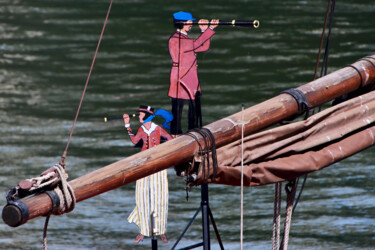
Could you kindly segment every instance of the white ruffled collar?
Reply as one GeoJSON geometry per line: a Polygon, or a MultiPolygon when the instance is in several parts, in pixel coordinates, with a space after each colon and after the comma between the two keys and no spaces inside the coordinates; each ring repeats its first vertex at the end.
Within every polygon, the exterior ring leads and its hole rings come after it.
{"type": "Polygon", "coordinates": [[[141,126],[144,132],[145,132],[149,137],[154,130],[155,132],[155,130],[157,126],[155,123],[151,122],[151,126],[149,130],[143,125],[141,126]]]}

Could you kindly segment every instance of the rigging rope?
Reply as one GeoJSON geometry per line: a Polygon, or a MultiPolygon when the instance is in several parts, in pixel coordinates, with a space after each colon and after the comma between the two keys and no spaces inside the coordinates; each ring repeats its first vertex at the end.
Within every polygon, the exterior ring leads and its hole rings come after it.
{"type": "Polygon", "coordinates": [[[44,227],[43,234],[43,246],[45,250],[47,249],[47,230],[50,217],[50,214],[59,215],[70,212],[74,209],[76,202],[74,191],[70,185],[67,181],[67,175],[64,166],[60,165],[61,164],[57,164],[52,168],[57,171],[52,173],[57,173],[57,176],[60,181],[59,185],[53,190],[56,194],[58,196],[59,204],[55,203],[53,198],[50,195],[50,193],[46,193],[50,196],[52,204],[52,208],[48,215],[47,215],[44,227]]]}
{"type": "Polygon", "coordinates": [[[211,153],[213,169],[213,180],[216,176],[217,172],[217,159],[216,148],[215,139],[213,135],[209,129],[205,128],[197,128],[195,129],[190,130],[185,134],[190,136],[195,139],[199,146],[199,155],[200,153],[202,159],[201,164],[202,177],[206,182],[209,177],[210,167],[210,153],[211,153]],[[198,137],[192,132],[195,132],[202,136],[202,137],[204,141],[204,146],[203,148],[201,142],[200,144],[198,137]],[[207,170],[207,175],[206,173],[207,170]]]}
{"type": "Polygon", "coordinates": [[[326,12],[325,19],[323,27],[323,32],[322,30],[320,45],[318,53],[317,58],[315,69],[313,80],[315,80],[317,75],[317,71],[319,64],[322,48],[324,39],[326,26],[329,13],[329,9],[331,2],[331,0],[329,0],[326,12]]]}
{"type": "MultiPolygon", "coordinates": [[[[316,79],[317,69],[319,64],[321,52],[322,47],[325,34],[325,31],[327,23],[328,16],[330,16],[329,21],[329,29],[326,42],[325,48],[325,52],[320,77],[327,74],[328,62],[329,48],[331,32],[334,13],[335,5],[335,0],[333,0],[331,5],[331,0],[329,0],[326,12],[323,30],[321,38],[320,48],[318,54],[317,59],[314,76],[314,80],[316,79]]],[[[304,179],[298,195],[293,208],[293,213],[296,208],[302,194],[308,176],[307,173],[304,177],[304,179]]],[[[297,181],[297,183],[299,179],[298,177],[297,181]]],[[[320,107],[319,110],[320,112],[320,107]]]]}
{"type": "Polygon", "coordinates": [[[66,157],[69,146],[76,124],[86,91],[93,68],[99,49],[103,36],[105,29],[109,16],[113,2],[113,0],[111,0],[102,29],[97,45],[91,65],[86,81],[80,101],[70,133],[65,149],[61,157],[60,162],[53,167],[59,175],[60,183],[53,191],[58,195],[60,203],[58,207],[53,201],[52,197],[47,193],[50,197],[53,204],[52,208],[46,219],[43,232],[43,246],[45,250],[47,249],[47,232],[49,220],[51,214],[60,215],[64,213],[68,213],[74,209],[76,202],[74,191],[67,181],[67,175],[65,172],[65,166],[64,162],[66,157]]]}
{"type": "Polygon", "coordinates": [[[277,250],[280,243],[280,229],[281,209],[281,193],[282,183],[278,182],[279,183],[275,183],[275,190],[274,209],[273,227],[272,246],[272,250],[277,250]]]}
{"type": "Polygon", "coordinates": [[[243,179],[244,173],[243,175],[244,165],[244,123],[244,106],[242,103],[241,122],[241,205],[240,226],[241,227],[240,232],[240,246],[241,250],[243,249],[243,196],[244,198],[243,189],[243,179]]]}
{"type": "Polygon", "coordinates": [[[290,227],[291,223],[291,219],[293,211],[293,205],[295,197],[297,187],[297,183],[295,180],[291,181],[285,186],[285,190],[287,194],[287,202],[285,219],[284,226],[284,235],[282,243],[280,247],[281,250],[287,250],[289,238],[290,227]]]}
{"type": "Polygon", "coordinates": [[[334,14],[335,4],[335,0],[333,0],[331,6],[329,21],[329,29],[326,42],[324,57],[323,63],[321,71],[321,76],[322,76],[327,74],[328,62],[329,49],[330,39],[331,35],[333,18],[334,14]]]}
{"type": "MultiPolygon", "coordinates": [[[[287,205],[285,222],[284,227],[284,234],[283,239],[280,246],[280,249],[287,249],[289,237],[289,232],[291,220],[291,217],[297,206],[300,199],[305,186],[308,175],[306,174],[303,181],[300,189],[296,199],[295,198],[296,194],[296,190],[298,186],[299,178],[297,178],[292,184],[291,182],[286,186],[287,198],[287,205]],[[293,189],[288,190],[288,185],[293,189]]],[[[326,41],[325,47],[325,51],[322,64],[320,77],[327,74],[328,62],[329,49],[331,32],[335,6],[335,0],[329,0],[326,12],[325,17],[321,38],[320,45],[317,57],[313,80],[315,80],[317,76],[317,70],[319,65],[320,59],[327,24],[328,16],[329,18],[329,29],[326,41]]],[[[279,244],[280,228],[280,216],[281,194],[281,183],[275,183],[275,193],[274,216],[273,229],[272,246],[272,250],[276,250],[279,244]]],[[[308,112],[305,118],[306,120],[308,117],[308,112]]],[[[320,112],[320,106],[319,109],[320,112]]]]}
{"type": "Polygon", "coordinates": [[[83,100],[88,84],[93,68],[95,62],[104,32],[112,6],[113,0],[111,0],[107,13],[102,29],[99,40],[98,41],[96,49],[91,65],[86,81],[82,95],[80,101],[76,114],[70,133],[70,135],[65,149],[62,156],[61,157],[60,164],[63,165],[66,157],[69,146],[75,127],[78,117],[82,104],[83,100]]]}
{"type": "MultiPolygon", "coordinates": [[[[202,173],[202,177],[206,183],[210,175],[210,154],[211,154],[213,170],[212,178],[214,179],[216,177],[218,165],[217,161],[216,146],[215,139],[212,133],[209,129],[205,128],[196,128],[189,131],[185,134],[190,136],[195,139],[199,146],[199,154],[201,158],[198,171],[200,170],[202,173]],[[195,132],[202,136],[204,143],[204,149],[200,143],[199,138],[192,132],[195,132]],[[207,175],[206,172],[206,167],[207,169],[207,175]]],[[[209,206],[207,206],[208,210],[208,215],[210,218],[221,250],[225,249],[224,248],[222,241],[215,223],[214,218],[210,209],[209,206]]],[[[189,182],[189,179],[193,182],[195,178],[189,178],[189,174],[187,172],[187,186],[189,182]]],[[[202,208],[202,213],[204,212],[203,205],[203,201],[202,199],[201,207],[197,212],[202,208]]],[[[208,205],[208,195],[207,197],[207,205],[208,205]]],[[[180,238],[175,245],[179,242],[180,238]]],[[[208,191],[208,185],[207,187],[207,193],[208,191]]],[[[192,165],[195,161],[194,159],[192,165]]],[[[203,214],[202,219],[203,221],[203,214]]]]}

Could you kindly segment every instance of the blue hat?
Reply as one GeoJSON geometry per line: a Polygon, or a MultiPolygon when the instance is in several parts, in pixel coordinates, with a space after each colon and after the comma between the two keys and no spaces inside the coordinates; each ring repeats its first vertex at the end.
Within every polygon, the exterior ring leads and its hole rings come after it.
{"type": "Polygon", "coordinates": [[[191,20],[195,20],[197,19],[193,18],[192,14],[188,12],[179,11],[179,12],[173,14],[174,19],[177,20],[186,21],[191,20]]]}

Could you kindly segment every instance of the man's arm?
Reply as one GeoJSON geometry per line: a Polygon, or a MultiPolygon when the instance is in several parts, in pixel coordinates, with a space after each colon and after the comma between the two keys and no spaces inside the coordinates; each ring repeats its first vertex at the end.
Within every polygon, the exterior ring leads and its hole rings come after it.
{"type": "Polygon", "coordinates": [[[178,64],[179,60],[178,56],[179,52],[179,42],[180,42],[178,38],[175,38],[174,36],[170,38],[169,41],[168,46],[169,44],[169,51],[172,61],[173,64],[178,64]]]}
{"type": "MultiPolygon", "coordinates": [[[[200,36],[199,38],[194,41],[194,51],[197,52],[204,52],[208,50],[209,50],[210,46],[211,37],[215,34],[214,30],[218,25],[219,20],[217,19],[212,19],[209,26],[206,24],[200,24],[199,26],[202,32],[203,32],[200,36]]],[[[200,22],[198,23],[208,23],[208,20],[204,19],[202,19],[198,21],[200,22]]]]}

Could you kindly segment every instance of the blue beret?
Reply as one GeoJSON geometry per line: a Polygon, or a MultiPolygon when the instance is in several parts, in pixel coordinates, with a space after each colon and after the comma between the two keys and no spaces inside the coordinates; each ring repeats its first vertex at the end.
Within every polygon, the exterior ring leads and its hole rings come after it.
{"type": "Polygon", "coordinates": [[[195,20],[197,19],[193,18],[192,14],[188,12],[179,11],[179,12],[174,13],[173,16],[175,20],[187,21],[190,20],[195,20]]]}

